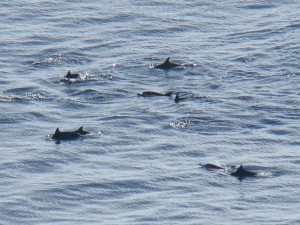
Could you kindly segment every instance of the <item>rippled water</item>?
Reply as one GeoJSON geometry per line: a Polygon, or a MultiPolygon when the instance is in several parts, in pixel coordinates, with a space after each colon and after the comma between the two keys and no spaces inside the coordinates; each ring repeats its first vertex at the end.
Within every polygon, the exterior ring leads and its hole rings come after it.
{"type": "Polygon", "coordinates": [[[291,0],[277,1],[262,0],[252,1],[154,1],[123,0],[119,1],[24,1],[1,1],[0,6],[0,98],[1,148],[2,156],[0,160],[0,218],[1,224],[257,224],[300,224],[299,178],[300,160],[299,156],[300,100],[299,92],[300,32],[299,2],[291,0]],[[217,163],[237,166],[242,164],[249,170],[262,172],[264,176],[240,180],[219,171],[200,168],[199,163],[217,163]],[[58,126],[62,130],[74,130],[83,125],[91,134],[72,141],[62,141],[58,144],[49,138],[58,126]],[[179,93],[185,100],[175,103],[173,97],[137,97],[138,93],[147,90],[179,93]],[[171,61],[182,65],[181,68],[164,71],[152,67],[162,61],[171,56],[171,61]],[[68,70],[82,75],[80,79],[65,83],[61,80],[68,70]]]}

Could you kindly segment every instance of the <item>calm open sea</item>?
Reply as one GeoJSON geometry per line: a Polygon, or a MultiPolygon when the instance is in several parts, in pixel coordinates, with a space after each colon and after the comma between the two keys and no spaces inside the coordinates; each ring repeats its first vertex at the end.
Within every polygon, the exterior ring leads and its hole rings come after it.
{"type": "Polygon", "coordinates": [[[253,1],[233,0],[152,0],[88,1],[71,0],[65,1],[2,0],[0,4],[0,142],[0,224],[6,225],[15,224],[30,225],[35,224],[154,224],[265,225],[287,225],[300,224],[300,82],[300,0],[257,0],[253,1]],[[200,168],[199,163],[214,163],[238,166],[242,164],[251,171],[263,172],[264,176],[241,180],[221,172],[200,168]],[[92,134],[72,141],[62,141],[58,144],[49,138],[58,126],[62,130],[76,130],[81,126],[92,134]],[[138,93],[146,90],[178,93],[186,100],[174,103],[174,97],[137,97],[138,93]],[[152,67],[162,62],[169,56],[172,62],[182,64],[181,68],[164,71],[152,67]],[[83,79],[73,83],[67,83],[59,81],[69,71],[82,74],[83,79]]]}

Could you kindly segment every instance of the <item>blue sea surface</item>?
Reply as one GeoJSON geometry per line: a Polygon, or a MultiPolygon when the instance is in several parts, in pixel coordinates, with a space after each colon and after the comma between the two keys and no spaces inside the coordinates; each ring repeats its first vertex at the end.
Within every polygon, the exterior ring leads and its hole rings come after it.
{"type": "Polygon", "coordinates": [[[0,141],[0,224],[142,224],[180,224],[239,225],[243,224],[262,225],[300,225],[300,121],[300,2],[295,0],[257,0],[253,1],[231,0],[225,1],[213,0],[170,0],[70,1],[2,0],[0,4],[0,141]],[[242,164],[249,170],[260,172],[263,176],[240,179],[219,170],[207,170],[198,165],[206,163],[238,166],[242,164]],[[50,138],[58,126],[61,131],[78,129],[81,125],[91,134],[75,139],[56,142],[50,138]],[[173,96],[151,97],[140,97],[136,94],[147,90],[173,92],[173,96]],[[154,66],[168,59],[182,66],[169,70],[156,69],[154,66]],[[69,71],[81,74],[81,79],[64,82],[63,78],[69,71]],[[175,92],[185,99],[178,103],[174,102],[175,92]]]}

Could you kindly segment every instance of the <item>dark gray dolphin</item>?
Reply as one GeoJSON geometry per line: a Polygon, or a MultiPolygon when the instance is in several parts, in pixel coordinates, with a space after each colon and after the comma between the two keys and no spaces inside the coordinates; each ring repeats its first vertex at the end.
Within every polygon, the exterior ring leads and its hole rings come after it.
{"type": "Polygon", "coordinates": [[[235,172],[231,173],[232,176],[236,176],[237,177],[241,180],[246,177],[249,177],[258,176],[258,173],[250,171],[244,169],[242,165],[240,165],[240,166],[235,172]]]}
{"type": "Polygon", "coordinates": [[[73,73],[73,75],[70,71],[70,69],[65,77],[66,78],[71,79],[75,79],[80,77],[80,74],[73,73]]]}
{"type": "Polygon", "coordinates": [[[145,97],[160,96],[171,96],[173,92],[170,92],[164,93],[153,91],[145,91],[141,93],[137,93],[138,96],[145,97]]]}
{"type": "Polygon", "coordinates": [[[199,164],[199,165],[204,168],[209,169],[226,169],[224,166],[215,164],[207,163],[209,164],[203,164],[205,165],[199,164]]]}
{"type": "Polygon", "coordinates": [[[77,138],[81,135],[79,133],[71,131],[63,132],[60,131],[58,127],[55,132],[52,136],[51,138],[57,140],[72,140],[77,138]]]}
{"type": "Polygon", "coordinates": [[[83,130],[83,126],[82,126],[77,130],[75,132],[81,135],[85,135],[90,133],[88,132],[83,130]]]}
{"type": "Polygon", "coordinates": [[[168,57],[165,62],[154,67],[154,68],[161,69],[167,69],[165,70],[173,68],[180,66],[179,64],[172,63],[168,60],[170,60],[170,57],[168,57]]]}

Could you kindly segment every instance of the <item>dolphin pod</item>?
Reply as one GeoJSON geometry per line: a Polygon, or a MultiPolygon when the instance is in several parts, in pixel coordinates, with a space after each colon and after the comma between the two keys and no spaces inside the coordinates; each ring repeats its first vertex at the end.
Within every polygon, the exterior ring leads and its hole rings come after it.
{"type": "Polygon", "coordinates": [[[214,164],[209,163],[207,164],[198,164],[202,167],[208,169],[221,169],[225,171],[226,173],[236,177],[241,180],[247,177],[256,177],[260,175],[260,173],[255,172],[244,169],[243,165],[240,165],[236,170],[235,166],[226,166],[214,164]]]}
{"type": "Polygon", "coordinates": [[[165,62],[154,67],[154,68],[161,69],[165,69],[165,70],[181,66],[179,64],[171,63],[170,61],[170,57],[168,57],[165,61],[165,62]]]}
{"type": "MultiPolygon", "coordinates": [[[[220,169],[226,172],[226,173],[236,177],[241,180],[245,178],[246,177],[254,177],[259,176],[259,173],[251,171],[244,169],[243,165],[240,165],[237,169],[233,166],[220,165],[208,163],[209,164],[199,165],[202,167],[208,169],[220,169]]],[[[60,131],[58,127],[55,132],[52,136],[51,138],[57,141],[64,140],[73,140],[78,138],[83,135],[89,134],[89,132],[83,130],[83,126],[80,127],[80,128],[74,131],[60,131]]],[[[164,93],[155,91],[145,91],[141,93],[137,93],[137,95],[142,97],[163,96],[167,96],[171,97],[173,93],[174,92],[168,92],[164,93]]],[[[170,62],[170,57],[169,57],[161,64],[157,65],[153,68],[166,70],[174,68],[181,66],[182,65],[170,62]]],[[[71,73],[70,69],[67,74],[63,77],[68,80],[73,79],[77,79],[81,77],[81,75],[76,73],[71,73]]],[[[180,101],[186,99],[184,98],[179,96],[179,92],[178,94],[177,92],[174,101],[176,104],[180,101]]]]}

